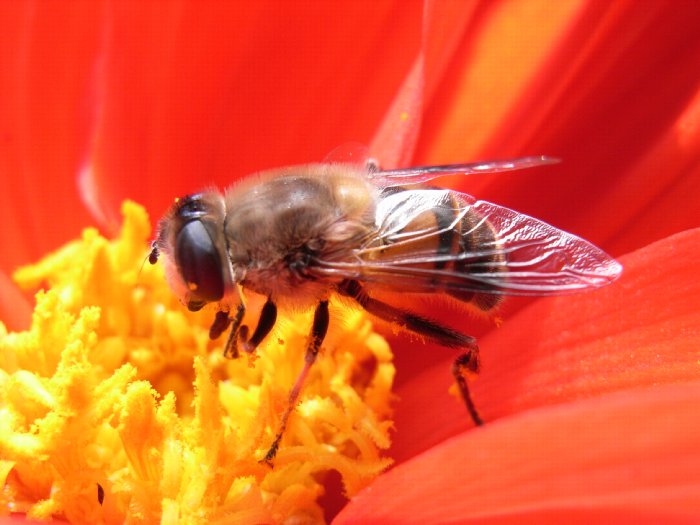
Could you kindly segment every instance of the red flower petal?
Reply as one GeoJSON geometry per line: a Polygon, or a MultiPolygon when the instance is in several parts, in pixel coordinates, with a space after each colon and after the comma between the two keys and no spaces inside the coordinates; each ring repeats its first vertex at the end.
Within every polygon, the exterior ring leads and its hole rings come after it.
{"type": "Polygon", "coordinates": [[[700,514],[700,427],[697,423],[697,401],[700,397],[700,381],[639,389],[524,413],[453,438],[387,473],[353,499],[334,521],[336,525],[359,523],[405,524],[444,523],[612,523],[692,523],[700,514]]]}
{"type": "MultiPolygon", "coordinates": [[[[418,165],[540,152],[562,157],[561,165],[515,173],[453,179],[452,184],[480,197],[525,212],[592,240],[615,254],[624,253],[681,230],[700,225],[693,198],[700,190],[700,94],[696,77],[688,74],[690,63],[700,70],[700,40],[696,36],[700,15],[693,2],[650,3],[651,12],[636,9],[634,3],[541,3],[528,0],[504,5],[497,2],[482,3],[465,30],[462,41],[433,98],[426,103],[425,126],[418,143],[418,165]]],[[[427,347],[419,351],[398,353],[398,384],[412,378],[446,353],[441,348],[427,347]]],[[[493,327],[479,319],[465,323],[462,317],[452,316],[452,322],[479,337],[493,327]]],[[[510,301],[511,308],[525,302],[510,301]]]]}
{"type": "Polygon", "coordinates": [[[102,98],[103,110],[92,153],[94,183],[103,208],[116,209],[116,203],[126,196],[138,199],[160,213],[175,195],[190,192],[212,183],[225,187],[240,176],[265,168],[322,159],[333,147],[352,139],[367,142],[420,43],[420,4],[381,3],[377,5],[305,3],[286,9],[275,3],[238,4],[186,2],[137,13],[131,5],[109,4],[108,38],[104,52],[106,89],[102,98]],[[126,90],[121,90],[121,79],[133,79],[126,90]],[[380,46],[377,42],[391,42],[391,46],[380,46]],[[128,172],[127,181],[119,176],[128,172]]]}
{"type": "Polygon", "coordinates": [[[89,219],[75,188],[75,178],[88,137],[90,88],[93,76],[94,47],[99,38],[99,10],[97,4],[2,2],[0,6],[0,65],[0,176],[3,180],[0,195],[0,268],[9,273],[19,264],[36,260],[60,244],[78,235],[89,219]]]}
{"type": "Polygon", "coordinates": [[[432,105],[427,105],[425,132],[421,135],[417,155],[422,163],[454,162],[476,157],[500,157],[524,154],[548,154],[562,158],[561,165],[543,170],[464,179],[457,182],[474,194],[533,215],[596,242],[618,255],[683,229],[700,225],[692,197],[699,188],[700,151],[698,78],[688,72],[700,70],[700,14],[694,1],[651,2],[641,11],[635,2],[585,3],[523,2],[493,3],[482,11],[482,24],[467,31],[452,68],[432,105]]]}
{"type": "MultiPolygon", "coordinates": [[[[507,155],[518,150],[508,148],[508,142],[498,144],[494,152],[486,150],[494,134],[506,123],[510,113],[518,106],[524,91],[538,76],[542,67],[576,18],[582,11],[582,1],[554,2],[524,0],[505,2],[501,1],[481,2],[470,19],[453,59],[432,99],[425,116],[426,127],[419,144],[418,157],[429,163],[440,163],[476,160],[479,155],[490,154],[507,155]]],[[[509,126],[511,137],[521,137],[518,127],[509,126]]]]}
{"type": "Polygon", "coordinates": [[[174,197],[212,183],[226,187],[239,176],[264,168],[322,159],[334,147],[350,140],[368,142],[420,47],[422,4],[398,2],[326,4],[306,3],[282,6],[277,2],[242,4],[189,1],[147,5],[95,1],[87,8],[81,3],[40,4],[4,3],[0,6],[1,56],[3,66],[0,70],[0,170],[8,180],[0,197],[1,244],[0,267],[7,272],[38,257],[76,235],[90,221],[77,192],[79,172],[90,205],[104,226],[115,227],[120,204],[126,197],[145,203],[156,218],[174,197]]]}
{"type": "Polygon", "coordinates": [[[435,91],[458,44],[464,33],[468,21],[474,14],[478,3],[472,2],[447,3],[425,0],[422,21],[421,46],[402,84],[388,109],[371,142],[370,151],[381,163],[384,168],[392,168],[410,165],[421,128],[425,99],[430,97],[435,91]]]}
{"type": "Polygon", "coordinates": [[[0,271],[0,312],[0,321],[4,324],[8,330],[17,330],[24,329],[30,325],[32,312],[32,308],[27,298],[21,292],[11,279],[4,272],[0,271]]]}
{"type": "MultiPolygon", "coordinates": [[[[696,299],[700,294],[700,275],[697,262],[700,258],[700,228],[670,237],[622,258],[624,271],[620,280],[607,288],[585,294],[541,299],[504,321],[503,326],[480,340],[483,372],[471,385],[475,401],[487,422],[535,407],[597,396],[605,393],[656,385],[700,380],[700,314],[696,299]]],[[[398,460],[405,459],[467,428],[470,424],[460,403],[446,393],[451,382],[450,367],[452,356],[443,351],[434,365],[399,388],[400,401],[396,415],[396,434],[393,453],[398,460]],[[429,417],[431,425],[423,424],[429,417]]]]}

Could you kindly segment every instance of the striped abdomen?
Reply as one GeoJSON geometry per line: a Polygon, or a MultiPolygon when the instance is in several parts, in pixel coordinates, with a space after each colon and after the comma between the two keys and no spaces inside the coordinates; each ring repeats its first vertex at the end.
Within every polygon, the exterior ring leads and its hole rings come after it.
{"type": "Polygon", "coordinates": [[[461,301],[472,303],[484,312],[493,309],[500,301],[500,295],[493,293],[494,286],[480,280],[480,276],[494,272],[505,272],[504,257],[495,231],[486,218],[474,211],[462,195],[454,191],[434,189],[410,189],[395,187],[384,190],[377,211],[377,223],[380,234],[367,252],[372,265],[385,276],[385,281],[396,281],[397,276],[402,275],[401,289],[410,292],[443,292],[461,301]]]}

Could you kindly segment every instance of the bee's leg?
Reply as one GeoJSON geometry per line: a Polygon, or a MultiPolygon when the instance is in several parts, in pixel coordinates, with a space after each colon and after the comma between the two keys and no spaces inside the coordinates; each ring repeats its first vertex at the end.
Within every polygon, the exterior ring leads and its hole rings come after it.
{"type": "Polygon", "coordinates": [[[224,347],[224,357],[234,359],[239,356],[237,341],[242,320],[245,313],[245,306],[239,305],[233,318],[230,316],[230,312],[222,310],[218,311],[210,328],[209,336],[212,340],[216,339],[231,326],[231,328],[224,347]]]}
{"type": "Polygon", "coordinates": [[[231,319],[229,316],[229,312],[225,310],[219,310],[216,314],[213,322],[210,328],[209,333],[209,337],[212,341],[216,339],[225,331],[226,331],[231,323],[231,319]]]}
{"type": "Polygon", "coordinates": [[[289,394],[287,407],[281,418],[279,429],[273,442],[270,448],[261,462],[266,463],[272,467],[272,462],[277,452],[289,418],[297,403],[300,394],[311,367],[315,361],[328,329],[329,321],[328,301],[325,300],[320,302],[315,311],[313,323],[309,342],[306,350],[304,365],[289,394]]]}
{"type": "Polygon", "coordinates": [[[479,373],[479,354],[478,347],[474,341],[466,352],[457,357],[452,366],[452,371],[459,389],[462,398],[469,414],[475,425],[479,426],[483,425],[483,421],[472,399],[465,376],[465,372],[473,375],[479,373]]]}
{"type": "Polygon", "coordinates": [[[455,348],[476,348],[475,339],[450,328],[442,325],[435,321],[385,303],[369,296],[358,281],[352,280],[345,280],[338,285],[338,292],[354,299],[367,311],[380,318],[403,326],[407,329],[423,336],[444,346],[455,348]]]}
{"type": "Polygon", "coordinates": [[[352,280],[345,280],[338,285],[339,293],[353,298],[369,313],[383,319],[403,326],[409,330],[447,347],[462,349],[466,352],[459,356],[453,365],[452,371],[469,414],[476,425],[482,425],[483,421],[479,415],[471,397],[465,377],[464,372],[478,373],[479,367],[478,347],[474,338],[442,325],[433,320],[406,311],[370,297],[364,290],[359,282],[352,280]]]}
{"type": "Polygon", "coordinates": [[[270,297],[268,298],[261,311],[256,329],[250,339],[246,339],[247,331],[240,330],[243,341],[243,350],[247,353],[252,353],[269,333],[275,325],[277,316],[277,307],[270,297]]]}

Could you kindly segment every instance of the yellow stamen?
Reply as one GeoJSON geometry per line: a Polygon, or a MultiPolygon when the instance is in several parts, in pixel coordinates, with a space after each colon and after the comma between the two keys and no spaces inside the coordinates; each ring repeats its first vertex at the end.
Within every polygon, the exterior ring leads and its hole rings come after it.
{"type": "Polygon", "coordinates": [[[168,288],[159,265],[141,267],[151,232],[147,216],[142,207],[128,202],[123,205],[124,224],[119,238],[108,242],[93,229],[36,264],[18,270],[14,277],[23,288],[46,287],[38,293],[31,329],[9,334],[0,322],[0,482],[0,503],[6,512],[22,512],[39,519],[58,517],[77,523],[240,523],[323,522],[323,513],[316,500],[323,492],[321,473],[338,470],[350,496],[390,464],[380,453],[389,446],[391,384],[394,376],[391,351],[362,313],[334,304],[334,324],[289,424],[273,469],[259,462],[272,442],[291,387],[302,366],[311,313],[283,315],[278,329],[260,346],[254,367],[245,359],[225,360],[221,341],[209,341],[208,330],[213,315],[186,311],[168,288]],[[98,500],[98,485],[104,493],[102,504],[98,500]]]}

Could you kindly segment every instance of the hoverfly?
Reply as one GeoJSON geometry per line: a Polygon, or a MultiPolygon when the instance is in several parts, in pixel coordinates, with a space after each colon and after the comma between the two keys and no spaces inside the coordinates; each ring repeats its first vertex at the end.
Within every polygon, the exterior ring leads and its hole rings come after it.
{"type": "Polygon", "coordinates": [[[452,370],[469,414],[477,425],[482,422],[469,393],[464,373],[479,371],[478,347],[475,338],[376,297],[381,290],[398,291],[407,294],[444,294],[487,313],[495,309],[503,295],[544,295],[568,293],[603,286],[617,279],[623,267],[593,244],[539,220],[454,190],[428,186],[427,182],[444,175],[502,172],[549,164],[557,160],[546,157],[528,157],[502,161],[382,170],[359,150],[361,161],[339,162],[330,157],[327,162],[277,169],[254,175],[232,186],[223,194],[213,189],[178,199],[159,223],[149,260],[153,265],[162,254],[170,286],[189,309],[195,312],[208,303],[217,303],[218,311],[209,333],[212,340],[231,327],[225,346],[226,357],[238,357],[239,348],[252,353],[274,327],[278,304],[315,308],[305,362],[292,391],[277,434],[263,461],[271,464],[306,378],[323,342],[329,324],[328,299],[333,293],[350,298],[371,314],[439,344],[461,350],[452,370]],[[245,309],[241,294],[249,290],[267,298],[252,336],[242,324],[245,309]]]}

